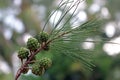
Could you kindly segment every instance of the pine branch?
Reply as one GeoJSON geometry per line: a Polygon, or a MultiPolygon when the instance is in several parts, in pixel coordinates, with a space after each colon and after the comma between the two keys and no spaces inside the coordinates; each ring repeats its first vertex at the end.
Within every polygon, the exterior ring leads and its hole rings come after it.
{"type": "Polygon", "coordinates": [[[44,47],[48,44],[45,44],[43,45],[34,52],[33,51],[27,60],[26,60],[24,64],[23,63],[20,69],[19,67],[19,71],[18,69],[15,79],[16,80],[18,80],[19,77],[26,66],[28,66],[29,63],[37,53],[44,49],[44,47]]]}
{"type": "MultiPolygon", "coordinates": [[[[100,34],[99,28],[102,22],[95,19],[89,20],[81,25],[79,26],[75,26],[75,28],[66,28],[67,23],[73,18],[74,14],[76,11],[78,7],[81,2],[82,1],[78,0],[75,2],[72,4],[67,8],[67,3],[69,3],[69,0],[63,3],[62,4],[63,0],[60,2],[57,9],[50,15],[41,32],[36,38],[38,42],[39,42],[39,48],[35,49],[34,48],[34,47],[38,46],[38,45],[34,46],[33,48],[33,49],[29,48],[30,52],[30,56],[28,56],[26,60],[22,65],[18,71],[16,75],[16,76],[15,80],[17,80],[25,68],[32,62],[37,62],[35,61],[31,61],[38,53],[42,53],[42,50],[48,50],[48,49],[50,45],[50,50],[54,52],[54,50],[57,54],[61,54],[61,53],[69,57],[82,63],[86,68],[91,69],[93,69],[90,67],[95,66],[92,64],[91,57],[92,57],[91,54],[87,53],[83,53],[82,49],[80,47],[80,43],[83,42],[90,42],[94,43],[101,42],[103,41],[86,41],[85,39],[89,37],[90,36],[94,36],[100,34]],[[58,11],[56,10],[59,9],[64,6],[64,12],[61,16],[57,23],[55,24],[53,23],[54,28],[53,28],[48,37],[47,33],[44,33],[44,31],[49,20],[54,13],[58,11]],[[62,26],[61,28],[57,30],[58,25],[60,25],[60,24],[65,18],[69,12],[74,6],[75,8],[73,12],[62,26]],[[42,37],[41,35],[42,33],[42,37]]],[[[117,44],[118,43],[108,42],[109,43],[113,44],[117,44]]],[[[44,70],[45,66],[44,69],[42,66],[42,70],[44,70]]],[[[56,17],[57,16],[55,16],[54,21],[56,17]]],[[[104,41],[102,42],[106,42],[108,41],[104,41]]],[[[34,45],[33,43],[32,47],[34,45]]],[[[85,0],[81,0],[83,1],[85,0]]]]}

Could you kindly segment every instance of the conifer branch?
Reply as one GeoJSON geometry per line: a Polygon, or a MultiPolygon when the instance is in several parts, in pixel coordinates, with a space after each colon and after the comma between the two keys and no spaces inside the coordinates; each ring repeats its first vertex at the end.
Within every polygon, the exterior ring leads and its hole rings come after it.
{"type": "Polygon", "coordinates": [[[33,58],[36,54],[42,50],[43,50],[43,48],[47,45],[45,44],[43,45],[38,49],[34,52],[32,52],[30,57],[26,60],[24,64],[22,64],[22,65],[17,72],[15,78],[15,80],[19,80],[18,79],[24,69],[24,67],[28,66],[29,63],[33,58]]]}

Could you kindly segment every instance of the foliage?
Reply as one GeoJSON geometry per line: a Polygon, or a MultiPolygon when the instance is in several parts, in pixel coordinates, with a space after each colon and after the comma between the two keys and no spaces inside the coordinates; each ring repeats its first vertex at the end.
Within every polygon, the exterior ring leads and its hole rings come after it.
{"type": "MultiPolygon", "coordinates": [[[[82,52],[82,49],[80,49],[80,39],[84,41],[84,39],[88,37],[89,36],[96,36],[99,32],[96,30],[101,26],[97,25],[100,24],[99,21],[94,20],[90,20],[79,26],[77,26],[74,28],[71,27],[67,28],[69,26],[66,26],[67,24],[73,16],[77,9],[79,4],[82,2],[80,1],[70,2],[71,3],[69,7],[67,9],[67,3],[69,3],[69,1],[66,2],[64,2],[65,4],[64,8],[66,8],[60,18],[56,24],[53,23],[54,28],[53,28],[49,34],[49,39],[46,34],[43,34],[46,27],[47,21],[43,28],[41,33],[37,35],[39,35],[40,36],[36,36],[37,40],[39,41],[41,45],[40,44],[40,49],[39,46],[37,50],[37,47],[36,50],[32,51],[31,49],[36,47],[37,45],[35,46],[31,46],[33,47],[29,48],[31,52],[29,53],[31,54],[25,62],[26,63],[23,63],[20,69],[19,69],[17,74],[16,75],[16,80],[17,80],[17,79],[21,74],[25,66],[26,67],[29,63],[27,62],[31,61],[32,58],[37,55],[38,52],[42,52],[40,51],[45,49],[44,48],[48,46],[49,44],[51,52],[55,53],[57,54],[53,54],[53,56],[60,55],[58,54],[63,54],[71,58],[76,61],[79,61],[85,68],[90,69],[92,68],[90,67],[94,65],[91,63],[91,59],[89,55],[93,55],[89,53],[86,53],[82,52]],[[64,18],[66,18],[66,16],[68,13],[74,6],[75,10],[74,8],[73,13],[68,18],[66,22],[64,22],[60,29],[57,29],[59,24],[61,23],[64,18]],[[93,34],[97,34],[95,35],[93,34]],[[82,34],[82,38],[81,36],[82,34]]],[[[41,72],[38,69],[41,67],[38,67],[37,70],[35,69],[32,72],[36,74],[38,73],[39,75],[39,71],[41,76],[41,72]],[[35,72],[37,71],[37,73],[35,72]]],[[[27,44],[29,41],[33,38],[29,38],[27,44]]],[[[44,68],[44,67],[42,68],[43,70],[44,68]]],[[[64,4],[60,5],[61,6],[64,4]]],[[[44,64],[43,62],[42,64],[44,64]]]]}
{"type": "MultiPolygon", "coordinates": [[[[95,80],[94,76],[95,76],[99,73],[101,74],[103,79],[107,79],[109,80],[111,76],[109,75],[113,75],[112,79],[113,78],[116,79],[114,75],[117,69],[119,72],[119,69],[115,67],[111,67],[115,62],[117,62],[112,59],[117,57],[119,56],[110,56],[106,54],[103,49],[104,43],[108,43],[111,39],[113,39],[119,36],[119,30],[117,26],[119,26],[119,6],[119,0],[110,1],[106,1],[107,5],[101,4],[102,3],[97,4],[100,9],[98,12],[94,13],[90,13],[91,8],[98,0],[90,0],[84,1],[79,4],[82,5],[85,1],[86,7],[86,8],[78,10],[81,11],[85,11],[87,14],[88,20],[85,22],[80,22],[79,26],[72,26],[75,22],[79,21],[78,19],[74,20],[71,24],[71,20],[79,16],[77,16],[76,8],[78,8],[79,3],[77,0],[76,7],[71,7],[74,5],[70,5],[72,2],[68,0],[65,1],[61,0],[61,3],[57,5],[53,5],[57,3],[56,2],[55,0],[22,0],[21,6],[17,6],[13,4],[13,0],[1,0],[0,3],[0,37],[1,35],[0,42],[0,60],[4,60],[8,63],[10,68],[12,72],[11,71],[12,74],[16,68],[13,66],[18,64],[14,64],[12,63],[16,63],[11,60],[14,55],[16,49],[17,51],[20,45],[21,46],[25,46],[24,39],[23,37],[27,34],[33,35],[33,38],[37,33],[46,31],[49,35],[49,40],[47,41],[51,41],[49,45],[48,45],[43,49],[47,51],[42,51],[38,53],[35,57],[39,60],[41,59],[39,58],[46,57],[52,59],[53,62],[52,67],[47,70],[46,71],[44,75],[40,77],[37,77],[32,74],[28,75],[21,75],[20,80],[23,79],[24,80],[31,78],[31,79],[54,80],[54,79],[59,80],[64,80],[64,79],[69,72],[70,74],[71,66],[75,63],[77,63],[74,68],[79,67],[78,70],[81,70],[86,76],[88,79],[90,75],[91,76],[93,77],[92,80],[94,79],[95,80]],[[16,18],[21,21],[24,25],[24,29],[23,32],[19,32],[5,23],[5,19],[10,15],[16,18]],[[104,29],[105,24],[104,26],[103,22],[106,24],[110,22],[115,22],[116,26],[116,32],[114,36],[112,37],[108,37],[104,29]],[[86,50],[82,47],[84,41],[85,42],[94,43],[94,49],[90,49],[86,50]],[[108,13],[110,10],[110,18],[102,17],[102,11],[103,11],[108,9],[108,13]],[[6,38],[5,35],[6,30],[8,30],[12,32],[12,34],[11,38],[6,38]],[[50,23],[50,18],[55,12],[57,13],[54,19],[54,23],[50,23]],[[58,17],[57,15],[60,10],[62,13],[57,23],[55,23],[55,19],[58,17]],[[92,37],[93,41],[87,41],[85,40],[92,37]],[[82,71],[82,69],[89,70],[93,69],[93,71],[85,71],[87,72],[82,71]],[[74,9],[72,14],[71,12],[70,9],[74,9]],[[93,68],[95,64],[97,68],[93,68]],[[102,21],[99,21],[99,20],[101,17],[102,21]],[[99,71],[94,71],[97,69],[99,71]],[[45,8],[45,12],[44,10],[43,8],[45,8]],[[5,14],[1,16],[1,14],[5,14]],[[96,17],[96,16],[100,16],[100,17],[96,17]],[[95,61],[91,61],[91,59],[93,60],[95,61]],[[41,8],[42,6],[42,9],[38,9],[41,8]],[[52,11],[53,13],[50,12],[52,11]],[[113,70],[112,72],[110,71],[113,70]]],[[[1,79],[6,80],[7,77],[0,70],[0,76],[2,76],[1,79]]],[[[110,44],[114,44],[111,42],[109,42],[110,44]]],[[[119,61],[119,58],[115,59],[119,61]]],[[[13,78],[13,74],[12,75],[12,79],[13,78]]],[[[98,78],[95,79],[98,80],[98,78]]]]}

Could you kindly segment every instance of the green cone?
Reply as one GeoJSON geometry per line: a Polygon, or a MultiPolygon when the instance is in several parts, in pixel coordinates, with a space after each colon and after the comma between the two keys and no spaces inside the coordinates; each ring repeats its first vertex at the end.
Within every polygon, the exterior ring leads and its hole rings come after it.
{"type": "Polygon", "coordinates": [[[47,42],[47,41],[49,37],[49,35],[45,32],[40,32],[40,33],[35,36],[35,38],[40,42],[38,43],[46,42],[47,42]]]}
{"type": "Polygon", "coordinates": [[[27,58],[29,54],[29,50],[27,48],[23,47],[22,46],[18,52],[18,57],[21,59],[26,59],[27,58]]]}
{"type": "Polygon", "coordinates": [[[27,44],[27,48],[33,51],[38,49],[40,46],[40,45],[37,39],[36,38],[32,38],[32,37],[28,39],[27,44]]]}
{"type": "Polygon", "coordinates": [[[32,67],[32,73],[36,75],[41,76],[43,74],[44,74],[45,71],[44,68],[39,66],[39,64],[34,64],[32,67]]]}
{"type": "Polygon", "coordinates": [[[47,68],[51,67],[52,63],[52,60],[49,58],[45,58],[47,57],[40,59],[39,64],[40,66],[46,68],[44,69],[49,69],[47,68]]]}

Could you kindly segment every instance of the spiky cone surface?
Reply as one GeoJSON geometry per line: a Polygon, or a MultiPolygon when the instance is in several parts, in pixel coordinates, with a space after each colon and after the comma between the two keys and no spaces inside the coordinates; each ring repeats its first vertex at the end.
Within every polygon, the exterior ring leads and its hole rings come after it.
{"type": "Polygon", "coordinates": [[[38,43],[46,42],[47,42],[47,41],[49,37],[48,33],[44,32],[40,32],[40,33],[35,36],[35,38],[40,42],[38,43]]]}
{"type": "Polygon", "coordinates": [[[29,54],[29,50],[27,48],[23,47],[21,47],[18,52],[18,57],[21,59],[26,59],[27,58],[29,54]]]}
{"type": "Polygon", "coordinates": [[[40,76],[44,74],[45,70],[42,66],[41,68],[39,64],[34,64],[32,67],[32,73],[38,76],[40,76]]]}
{"type": "Polygon", "coordinates": [[[40,66],[46,68],[44,69],[49,69],[47,68],[51,67],[52,63],[52,60],[49,58],[45,57],[45,58],[40,59],[39,64],[40,66]]]}
{"type": "Polygon", "coordinates": [[[28,39],[27,44],[27,48],[31,50],[32,51],[33,51],[37,50],[40,46],[40,45],[37,39],[32,37],[28,39]]]}

